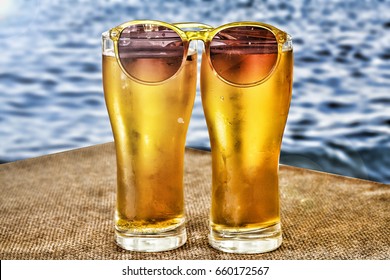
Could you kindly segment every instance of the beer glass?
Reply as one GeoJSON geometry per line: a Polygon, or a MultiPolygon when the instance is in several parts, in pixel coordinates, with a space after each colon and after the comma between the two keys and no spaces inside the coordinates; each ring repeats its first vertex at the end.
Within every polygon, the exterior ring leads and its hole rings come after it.
{"type": "Polygon", "coordinates": [[[182,180],[184,144],[195,93],[196,81],[196,50],[192,44],[197,40],[203,41],[205,47],[202,59],[201,74],[202,101],[211,140],[213,175],[210,244],[220,250],[241,253],[263,252],[277,248],[281,242],[278,188],[278,163],[282,136],[287,117],[291,95],[293,58],[291,40],[288,34],[268,24],[256,22],[234,22],[215,28],[209,25],[193,22],[172,24],[153,20],[137,20],[124,23],[103,34],[103,76],[105,96],[114,136],[117,154],[118,183],[116,221],[116,233],[118,245],[130,250],[151,251],[164,250],[180,246],[185,240],[182,180]]]}
{"type": "Polygon", "coordinates": [[[212,191],[209,241],[211,246],[223,251],[235,253],[260,253],[273,250],[281,246],[282,236],[280,220],[278,173],[281,143],[289,109],[292,91],[293,57],[292,44],[290,36],[270,26],[248,24],[249,27],[223,29],[213,37],[210,44],[203,54],[201,68],[201,96],[210,138],[212,161],[212,191]],[[281,40],[283,34],[285,39],[281,40]]]}
{"type": "Polygon", "coordinates": [[[142,25],[138,24],[123,29],[117,33],[115,28],[102,34],[103,52],[103,83],[105,99],[115,143],[117,171],[117,189],[115,219],[115,237],[118,245],[127,250],[153,252],[169,250],[183,245],[186,241],[185,217],[183,187],[183,167],[186,135],[196,92],[197,70],[197,57],[196,44],[191,44],[186,52],[176,44],[180,38],[175,32],[161,28],[157,30],[151,25],[142,25]],[[172,64],[180,67],[172,74],[172,64]],[[154,36],[158,31],[165,36],[154,36]]]}

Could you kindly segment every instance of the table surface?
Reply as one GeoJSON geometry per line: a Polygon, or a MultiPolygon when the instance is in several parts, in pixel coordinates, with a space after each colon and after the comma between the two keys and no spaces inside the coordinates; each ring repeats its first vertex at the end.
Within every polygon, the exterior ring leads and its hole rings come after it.
{"type": "Polygon", "coordinates": [[[115,152],[113,142],[71,151],[30,159],[0,165],[0,259],[162,259],[283,259],[390,259],[390,185],[383,184],[287,166],[280,165],[280,182],[283,242],[280,248],[272,252],[261,254],[231,254],[218,251],[209,246],[207,241],[211,177],[211,156],[209,152],[190,149],[186,149],[185,160],[185,191],[188,241],[185,245],[175,250],[157,253],[144,253],[124,251],[114,243],[113,221],[115,202],[116,180],[115,152]]]}

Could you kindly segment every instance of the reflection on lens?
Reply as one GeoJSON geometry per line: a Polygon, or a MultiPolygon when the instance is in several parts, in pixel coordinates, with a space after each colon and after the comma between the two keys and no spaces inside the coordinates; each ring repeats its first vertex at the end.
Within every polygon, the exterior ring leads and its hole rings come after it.
{"type": "Polygon", "coordinates": [[[152,83],[161,82],[173,76],[180,68],[183,61],[184,51],[184,47],[182,39],[175,31],[163,26],[152,24],[140,24],[127,27],[121,33],[118,44],[119,59],[123,67],[130,76],[141,81],[152,83]]]}
{"type": "Polygon", "coordinates": [[[225,29],[217,33],[213,38],[210,44],[210,59],[213,67],[219,76],[229,82],[240,85],[246,85],[256,83],[267,77],[273,68],[276,62],[278,54],[278,46],[275,35],[270,31],[260,27],[242,26],[225,29]]]}

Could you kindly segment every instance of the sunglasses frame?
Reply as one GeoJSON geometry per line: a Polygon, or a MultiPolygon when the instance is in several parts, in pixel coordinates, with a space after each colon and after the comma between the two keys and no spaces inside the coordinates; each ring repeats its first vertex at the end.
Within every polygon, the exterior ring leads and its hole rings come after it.
{"type": "Polygon", "coordinates": [[[184,65],[186,59],[189,51],[190,42],[197,40],[203,41],[208,62],[216,76],[226,83],[235,86],[245,87],[254,86],[264,82],[271,76],[274,70],[278,66],[282,52],[285,51],[292,50],[292,45],[291,36],[285,32],[271,25],[260,22],[253,22],[249,21],[235,22],[222,25],[216,28],[206,24],[195,22],[184,22],[171,24],[166,22],[154,20],[134,20],[119,25],[109,30],[109,38],[113,41],[115,57],[122,71],[131,79],[143,84],[154,85],[162,84],[176,76],[184,65]],[[260,80],[253,83],[245,84],[238,84],[228,81],[217,73],[212,63],[210,55],[210,44],[216,34],[225,29],[231,28],[233,27],[257,27],[265,29],[271,32],[275,36],[278,47],[278,51],[277,58],[272,68],[266,76],[260,80]],[[154,25],[166,27],[176,32],[180,37],[183,43],[184,51],[181,65],[175,73],[171,77],[159,82],[146,82],[138,79],[130,75],[123,66],[119,58],[119,49],[118,44],[122,31],[128,27],[134,25],[154,25]]]}

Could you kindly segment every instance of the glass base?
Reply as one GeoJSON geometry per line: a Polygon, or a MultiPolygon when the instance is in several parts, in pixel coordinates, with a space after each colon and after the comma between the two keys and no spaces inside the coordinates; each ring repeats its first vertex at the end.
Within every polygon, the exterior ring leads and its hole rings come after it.
{"type": "Polygon", "coordinates": [[[209,241],[210,245],[216,249],[226,252],[231,253],[254,254],[259,253],[263,253],[271,251],[277,249],[281,245],[282,241],[282,233],[280,223],[266,228],[248,231],[218,231],[211,229],[209,236],[209,241]]]}
{"type": "Polygon", "coordinates": [[[117,245],[126,250],[144,252],[157,252],[170,250],[175,249],[185,244],[187,237],[185,226],[184,224],[176,228],[171,230],[154,234],[125,233],[116,230],[115,237],[117,245]]]}

